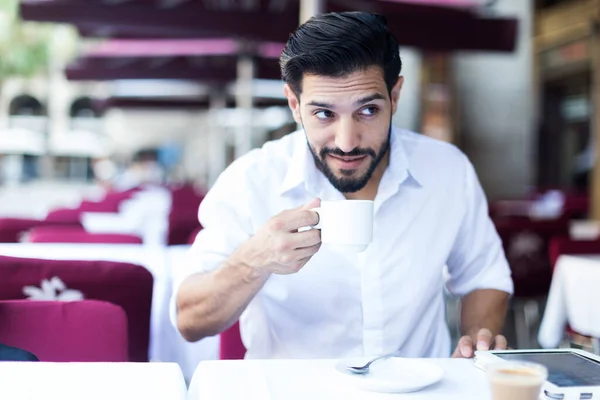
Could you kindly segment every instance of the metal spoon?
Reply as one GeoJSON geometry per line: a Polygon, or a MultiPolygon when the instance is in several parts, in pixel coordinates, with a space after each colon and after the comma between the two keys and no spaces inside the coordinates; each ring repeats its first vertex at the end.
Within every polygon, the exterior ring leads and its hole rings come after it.
{"type": "Polygon", "coordinates": [[[385,359],[393,357],[400,355],[400,354],[399,350],[395,352],[379,356],[372,359],[364,365],[362,366],[346,366],[346,369],[351,372],[355,374],[365,374],[369,373],[370,369],[370,367],[374,362],[385,359]]]}

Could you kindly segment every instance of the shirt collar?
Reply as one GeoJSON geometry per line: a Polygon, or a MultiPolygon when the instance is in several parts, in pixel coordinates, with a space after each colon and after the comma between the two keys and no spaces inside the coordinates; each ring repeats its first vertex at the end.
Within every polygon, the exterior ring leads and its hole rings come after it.
{"type": "MultiPolygon", "coordinates": [[[[314,164],[314,159],[308,145],[304,131],[302,130],[293,133],[294,148],[290,165],[280,188],[280,194],[284,194],[304,184],[305,188],[312,194],[317,195],[322,191],[318,189],[320,180],[326,179],[314,164]]],[[[402,140],[402,130],[392,127],[392,131],[390,141],[390,161],[385,173],[384,177],[386,184],[395,184],[399,185],[410,177],[419,184],[421,184],[418,178],[419,175],[414,165],[411,166],[410,160],[402,140]]]]}
{"type": "Polygon", "coordinates": [[[303,129],[290,134],[294,135],[293,140],[293,152],[289,167],[280,189],[280,194],[283,194],[296,188],[306,181],[309,170],[317,170],[309,150],[305,135],[303,129]],[[311,157],[310,161],[308,157],[311,157]]]}
{"type": "Polygon", "coordinates": [[[408,178],[410,178],[420,185],[423,182],[419,179],[420,175],[417,169],[418,164],[411,159],[407,144],[403,139],[406,134],[403,130],[392,126],[392,132],[390,140],[390,158],[388,167],[384,175],[388,175],[388,183],[394,183],[398,185],[402,183],[408,178]]]}

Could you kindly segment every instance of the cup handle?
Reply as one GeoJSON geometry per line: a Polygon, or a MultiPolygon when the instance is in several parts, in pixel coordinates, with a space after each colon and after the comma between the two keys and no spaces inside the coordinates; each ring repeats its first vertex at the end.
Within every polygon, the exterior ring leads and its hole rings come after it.
{"type": "Polygon", "coordinates": [[[322,211],[321,207],[317,207],[310,210],[313,211],[317,213],[319,217],[319,222],[315,225],[311,226],[311,228],[316,229],[321,229],[322,227],[322,211]]]}

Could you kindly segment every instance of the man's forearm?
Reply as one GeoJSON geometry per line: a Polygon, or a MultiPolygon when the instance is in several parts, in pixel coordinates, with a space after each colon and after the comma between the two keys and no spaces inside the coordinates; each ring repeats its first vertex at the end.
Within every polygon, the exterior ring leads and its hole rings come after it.
{"type": "Polygon", "coordinates": [[[268,274],[261,274],[244,264],[239,255],[234,253],[223,265],[213,272],[196,274],[189,277],[183,282],[178,291],[177,298],[177,320],[178,328],[185,339],[189,341],[196,341],[209,336],[213,336],[228,328],[236,321],[252,299],[262,287],[268,278],[268,274]]]}
{"type": "Polygon", "coordinates": [[[463,335],[468,335],[475,339],[477,332],[481,329],[485,328],[490,330],[493,336],[500,334],[503,327],[507,310],[509,294],[502,291],[490,289],[482,289],[473,291],[464,297],[461,302],[461,330],[463,335]]]}

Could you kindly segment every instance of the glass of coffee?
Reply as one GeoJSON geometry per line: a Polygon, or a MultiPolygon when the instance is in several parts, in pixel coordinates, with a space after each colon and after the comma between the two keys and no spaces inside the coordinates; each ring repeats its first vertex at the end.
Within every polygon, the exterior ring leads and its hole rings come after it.
{"type": "Polygon", "coordinates": [[[528,362],[506,361],[486,366],[486,372],[491,386],[492,396],[492,400],[538,400],[542,386],[548,377],[548,370],[542,365],[528,362]]]}

